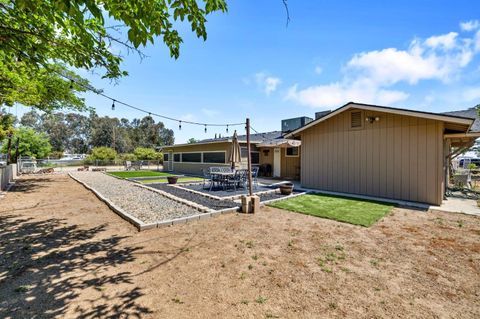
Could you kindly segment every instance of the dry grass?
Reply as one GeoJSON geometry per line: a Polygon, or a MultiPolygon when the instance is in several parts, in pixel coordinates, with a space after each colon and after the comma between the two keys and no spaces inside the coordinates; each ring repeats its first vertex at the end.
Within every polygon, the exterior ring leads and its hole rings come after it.
{"type": "Polygon", "coordinates": [[[32,317],[85,318],[108,317],[183,318],[306,318],[329,317],[370,318],[411,317],[479,318],[480,314],[480,219],[472,216],[442,213],[428,213],[394,208],[393,212],[369,228],[268,208],[255,215],[227,215],[194,223],[147,231],[140,233],[118,217],[81,186],[63,176],[22,180],[15,192],[9,192],[0,204],[0,317],[32,317]]]}

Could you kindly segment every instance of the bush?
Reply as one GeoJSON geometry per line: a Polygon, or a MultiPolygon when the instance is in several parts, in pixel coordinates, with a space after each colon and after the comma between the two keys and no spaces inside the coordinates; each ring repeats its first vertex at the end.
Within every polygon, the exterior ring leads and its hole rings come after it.
{"type": "Polygon", "coordinates": [[[108,147],[97,147],[92,150],[91,154],[87,157],[87,161],[93,161],[97,160],[106,161],[110,160],[110,161],[114,160],[117,156],[117,152],[113,149],[108,147]]]}
{"type": "Polygon", "coordinates": [[[52,159],[59,159],[63,157],[63,152],[61,151],[54,151],[50,153],[49,156],[52,159]]]}
{"type": "Polygon", "coordinates": [[[137,161],[138,159],[136,155],[131,153],[123,153],[125,154],[120,154],[119,158],[124,161],[137,161]]]}
{"type": "Polygon", "coordinates": [[[149,148],[137,147],[134,151],[134,155],[140,160],[162,160],[163,158],[163,154],[155,151],[153,148],[149,148]]]}

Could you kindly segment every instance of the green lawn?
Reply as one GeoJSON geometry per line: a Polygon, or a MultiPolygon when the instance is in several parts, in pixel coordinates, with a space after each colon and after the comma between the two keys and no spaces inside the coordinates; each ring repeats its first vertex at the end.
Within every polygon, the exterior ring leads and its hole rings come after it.
{"type": "Polygon", "coordinates": [[[394,205],[390,204],[341,197],[318,194],[306,194],[292,198],[271,203],[269,206],[306,214],[316,216],[367,227],[373,224],[391,211],[394,205]]]}
{"type": "Polygon", "coordinates": [[[148,177],[154,177],[159,176],[157,177],[168,176],[174,176],[174,174],[172,174],[164,172],[152,171],[145,170],[142,170],[138,171],[129,171],[109,172],[110,176],[111,175],[122,178],[127,178],[148,177]]]}
{"type": "MultiPolygon", "coordinates": [[[[141,180],[137,181],[143,184],[162,183],[166,183],[169,181],[165,178],[161,179],[157,179],[141,180]]],[[[203,181],[203,178],[191,177],[180,177],[182,178],[178,178],[177,182],[194,182],[203,181]]]]}

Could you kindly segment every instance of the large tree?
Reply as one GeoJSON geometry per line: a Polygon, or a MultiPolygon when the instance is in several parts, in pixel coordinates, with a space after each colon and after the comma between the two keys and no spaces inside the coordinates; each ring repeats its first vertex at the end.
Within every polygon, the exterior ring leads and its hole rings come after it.
{"type": "MultiPolygon", "coordinates": [[[[51,146],[49,142],[48,136],[44,133],[39,133],[31,128],[22,127],[17,129],[15,133],[16,138],[20,140],[19,141],[18,156],[27,156],[34,157],[38,159],[42,159],[47,157],[51,151],[51,146]]],[[[8,143],[3,143],[2,149],[2,153],[7,153],[8,149],[8,143]]],[[[12,148],[12,157],[15,157],[15,148],[12,148]]]]}
{"type": "Polygon", "coordinates": [[[0,0],[0,97],[0,104],[11,105],[16,102],[47,110],[65,107],[84,108],[83,104],[74,98],[75,91],[82,90],[82,86],[73,85],[61,78],[59,74],[79,81],[83,81],[66,68],[74,68],[90,70],[100,69],[105,78],[116,79],[128,74],[121,69],[122,53],[112,49],[112,45],[141,54],[140,48],[159,39],[169,48],[171,57],[178,58],[182,39],[177,30],[177,20],[187,20],[193,32],[200,38],[206,39],[207,35],[205,25],[207,15],[215,11],[227,11],[225,0],[141,0],[0,0]]]}

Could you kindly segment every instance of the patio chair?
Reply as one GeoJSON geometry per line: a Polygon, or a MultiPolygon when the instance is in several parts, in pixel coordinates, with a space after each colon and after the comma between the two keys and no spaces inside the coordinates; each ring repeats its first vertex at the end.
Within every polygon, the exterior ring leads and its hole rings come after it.
{"type": "Polygon", "coordinates": [[[205,186],[208,181],[210,184],[210,189],[213,183],[212,176],[209,169],[202,169],[202,174],[204,179],[203,182],[203,189],[205,189],[205,186]]]}
{"type": "Polygon", "coordinates": [[[209,169],[209,173],[211,177],[211,182],[210,186],[209,191],[211,191],[217,182],[217,186],[218,185],[222,183],[222,178],[221,180],[220,176],[214,174],[214,173],[219,172],[221,172],[221,168],[219,167],[210,167],[209,169]]]}
{"type": "Polygon", "coordinates": [[[125,170],[129,171],[130,170],[132,169],[132,165],[131,161],[125,161],[124,167],[125,165],[125,170]]]}
{"type": "Polygon", "coordinates": [[[258,181],[259,167],[253,167],[252,170],[252,178],[253,186],[256,190],[258,187],[258,181]]]}
{"type": "Polygon", "coordinates": [[[240,170],[236,170],[234,175],[226,180],[226,186],[233,186],[235,193],[237,189],[237,187],[241,187],[246,188],[247,182],[247,177],[248,171],[244,169],[238,169],[240,170]]]}

